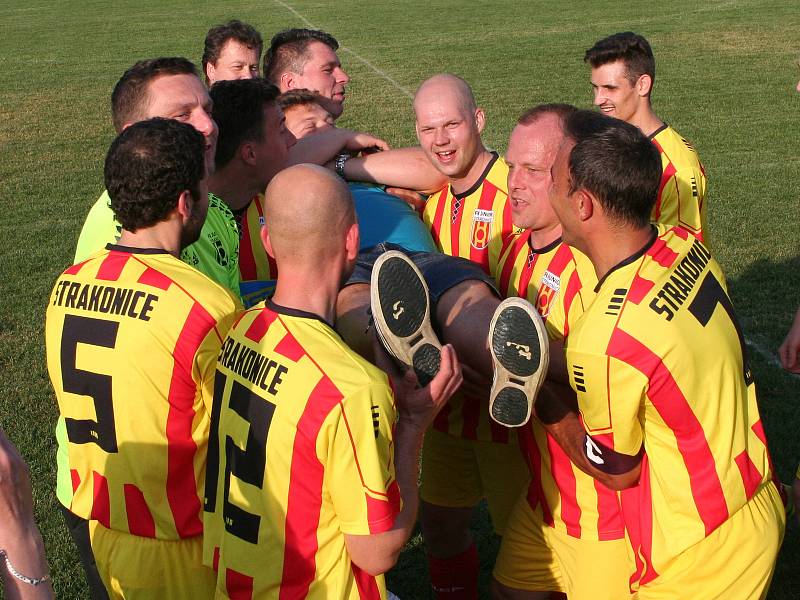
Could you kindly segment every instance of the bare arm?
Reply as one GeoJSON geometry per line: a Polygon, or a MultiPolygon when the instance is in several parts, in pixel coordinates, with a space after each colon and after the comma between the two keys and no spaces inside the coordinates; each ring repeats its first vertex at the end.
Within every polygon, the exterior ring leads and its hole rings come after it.
{"type": "Polygon", "coordinates": [[[366,133],[354,131],[347,129],[332,129],[304,137],[289,149],[288,166],[304,163],[323,165],[331,161],[339,154],[345,152],[356,152],[373,149],[388,150],[389,146],[385,141],[366,133]]]}
{"type": "MultiPolygon", "coordinates": [[[[367,535],[357,535],[345,534],[346,546],[353,562],[369,574],[376,575],[386,572],[393,567],[416,522],[419,501],[417,486],[419,471],[419,457],[424,434],[438,412],[461,384],[460,366],[452,346],[446,345],[442,350],[440,371],[428,386],[421,389],[415,389],[416,377],[412,374],[399,381],[395,379],[395,389],[399,414],[394,440],[395,473],[402,501],[402,508],[395,521],[392,529],[383,533],[367,535]]],[[[377,356],[385,357],[382,351],[377,356]]]]}
{"type": "MultiPolygon", "coordinates": [[[[37,579],[49,574],[41,535],[34,521],[32,506],[32,495],[30,479],[27,467],[16,449],[8,440],[0,429],[0,550],[4,551],[16,572],[26,578],[37,579]]],[[[49,580],[37,585],[22,581],[12,575],[5,559],[0,559],[0,567],[5,595],[9,600],[37,600],[54,598],[53,589],[49,580]]]]}
{"type": "Polygon", "coordinates": [[[443,187],[449,180],[433,166],[420,147],[408,147],[352,158],[345,163],[344,170],[346,178],[353,181],[365,181],[393,187],[405,188],[426,193],[430,193],[443,187]]]}
{"type": "Polygon", "coordinates": [[[641,468],[642,452],[634,456],[619,453],[600,444],[588,436],[585,428],[579,417],[575,394],[569,386],[548,382],[540,390],[535,402],[535,414],[576,466],[608,487],[615,490],[621,490],[637,485],[641,468]]]}
{"type": "Polygon", "coordinates": [[[800,309],[798,309],[791,327],[778,351],[780,361],[784,369],[793,373],[800,373],[800,360],[798,360],[800,353],[800,309]]]}

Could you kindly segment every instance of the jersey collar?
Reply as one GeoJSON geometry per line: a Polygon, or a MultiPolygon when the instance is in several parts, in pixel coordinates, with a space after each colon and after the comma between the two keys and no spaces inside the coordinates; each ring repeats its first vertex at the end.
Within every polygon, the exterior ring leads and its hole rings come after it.
{"type": "Polygon", "coordinates": [[[598,293],[602,285],[611,274],[617,270],[634,262],[643,256],[652,246],[655,242],[658,234],[658,230],[655,226],[651,225],[651,236],[644,246],[634,254],[624,259],[611,268],[597,283],[594,289],[595,293],[598,293]]]}
{"type": "Polygon", "coordinates": [[[318,315],[307,311],[283,306],[277,304],[270,298],[268,298],[265,303],[266,307],[276,313],[295,317],[311,319],[319,321],[333,329],[334,326],[318,315]]]}
{"type": "Polygon", "coordinates": [[[108,243],[105,248],[110,251],[115,251],[133,254],[145,254],[149,255],[164,254],[170,254],[167,250],[159,248],[138,248],[108,243]]]}
{"type": "Polygon", "coordinates": [[[665,130],[670,126],[666,123],[664,123],[664,124],[653,132],[648,137],[651,141],[659,134],[663,131],[665,130]]]}
{"type": "MultiPolygon", "coordinates": [[[[491,151],[492,158],[490,160],[485,169],[478,179],[469,189],[462,193],[458,194],[453,193],[453,198],[462,199],[472,194],[479,189],[488,175],[496,161],[498,160],[499,156],[497,152],[491,151]]],[[[452,193],[452,186],[451,188],[450,187],[452,193]]]]}

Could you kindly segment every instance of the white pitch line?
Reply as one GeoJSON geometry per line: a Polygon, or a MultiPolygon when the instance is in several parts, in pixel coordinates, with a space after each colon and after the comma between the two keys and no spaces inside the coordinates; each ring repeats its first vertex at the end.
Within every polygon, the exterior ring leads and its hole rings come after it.
{"type": "MultiPolygon", "coordinates": [[[[386,72],[375,65],[374,64],[351,49],[342,45],[339,49],[351,55],[382,78],[387,81],[406,96],[413,99],[413,93],[393,78],[386,72]]],[[[289,4],[280,0],[274,0],[275,3],[283,7],[294,15],[299,19],[308,27],[312,29],[318,29],[318,27],[312,23],[304,16],[289,4]]]]}
{"type": "Polygon", "coordinates": [[[769,351],[749,337],[745,336],[745,341],[746,345],[754,350],[765,360],[770,364],[780,370],[784,370],[775,352],[771,352],[769,351]]]}

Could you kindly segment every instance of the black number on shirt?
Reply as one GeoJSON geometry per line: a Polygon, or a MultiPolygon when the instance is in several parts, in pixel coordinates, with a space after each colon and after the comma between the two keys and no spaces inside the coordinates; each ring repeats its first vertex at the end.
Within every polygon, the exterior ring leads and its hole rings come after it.
{"type": "Polygon", "coordinates": [[[721,305],[728,315],[736,331],[740,345],[742,358],[744,379],[747,386],[753,382],[753,377],[748,358],[743,333],[736,317],[732,303],[719,281],[711,273],[707,273],[695,297],[688,307],[690,312],[704,328],[713,316],[717,305],[721,305]]]}
{"type": "Polygon", "coordinates": [[[119,326],[117,322],[72,315],[66,315],[64,320],[61,343],[61,366],[64,392],[92,397],[97,420],[65,418],[67,436],[70,442],[76,444],[95,443],[106,452],[114,453],[118,452],[112,397],[112,379],[110,375],[99,374],[76,368],[76,356],[78,344],[86,344],[113,349],[115,345],[119,326]]]}
{"type": "MultiPolygon", "coordinates": [[[[249,424],[245,450],[240,449],[230,436],[225,436],[225,464],[223,488],[223,515],[226,531],[239,538],[254,544],[257,544],[261,517],[245,510],[229,501],[231,474],[243,482],[259,488],[263,486],[266,463],[266,445],[269,428],[276,406],[257,395],[235,380],[232,384],[229,401],[229,408],[235,412],[249,424]]],[[[212,407],[204,509],[212,513],[216,508],[216,487],[219,470],[219,426],[226,376],[217,371],[215,379],[214,399],[212,407]]]]}

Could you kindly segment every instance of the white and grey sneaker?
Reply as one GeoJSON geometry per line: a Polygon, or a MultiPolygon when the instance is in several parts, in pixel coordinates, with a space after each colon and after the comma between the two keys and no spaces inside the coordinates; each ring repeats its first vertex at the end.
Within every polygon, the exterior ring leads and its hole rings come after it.
{"type": "Polygon", "coordinates": [[[419,270],[407,256],[397,251],[387,251],[376,260],[372,271],[370,288],[371,309],[379,339],[390,354],[408,368],[413,368],[422,387],[426,386],[439,370],[441,358],[441,344],[431,326],[429,293],[428,288],[419,270]]]}
{"type": "Polygon", "coordinates": [[[494,366],[494,376],[490,396],[489,410],[491,418],[500,424],[510,427],[523,426],[530,418],[533,402],[544,380],[549,363],[549,345],[546,330],[539,314],[529,302],[516,296],[502,301],[494,313],[489,330],[489,344],[494,366]]]}

